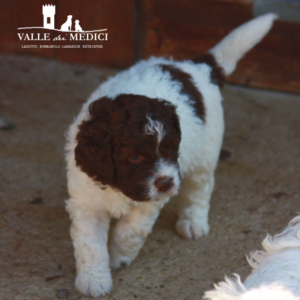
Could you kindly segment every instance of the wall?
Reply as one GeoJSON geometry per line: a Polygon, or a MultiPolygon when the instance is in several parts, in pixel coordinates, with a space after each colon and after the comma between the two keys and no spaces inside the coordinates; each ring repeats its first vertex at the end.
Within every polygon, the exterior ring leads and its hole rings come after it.
{"type": "MultiPolygon", "coordinates": [[[[124,68],[130,66],[134,61],[154,55],[172,56],[176,59],[190,59],[206,51],[216,43],[232,29],[253,17],[254,1],[250,0],[127,0],[88,0],[84,1],[74,0],[55,0],[49,1],[31,0],[30,2],[21,0],[1,0],[0,5],[0,17],[4,25],[0,29],[0,51],[8,53],[23,53],[58,59],[75,63],[88,63],[102,66],[124,68]],[[56,16],[56,24],[62,24],[66,19],[66,15],[73,15],[74,20],[78,18],[83,29],[108,28],[109,40],[105,44],[103,49],[21,49],[21,43],[17,37],[18,27],[27,26],[42,26],[42,4],[55,4],[57,9],[56,16]]],[[[300,22],[277,21],[274,27],[268,36],[240,62],[235,73],[227,80],[231,83],[296,93],[300,93],[300,22]]]]}

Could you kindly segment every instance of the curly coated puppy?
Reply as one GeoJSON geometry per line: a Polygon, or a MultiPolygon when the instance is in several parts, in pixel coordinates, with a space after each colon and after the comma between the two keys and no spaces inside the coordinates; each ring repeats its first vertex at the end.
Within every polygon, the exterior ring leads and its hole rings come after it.
{"type": "Polygon", "coordinates": [[[67,209],[72,220],[71,233],[75,250],[77,273],[75,284],[77,290],[86,295],[97,296],[107,294],[112,288],[111,270],[129,266],[138,254],[159,214],[160,210],[170,197],[180,192],[180,211],[176,227],[179,234],[187,239],[196,239],[209,233],[208,215],[210,199],[214,184],[214,171],[216,167],[222,142],[224,123],[220,89],[226,76],[233,71],[238,60],[267,34],[275,18],[272,13],[253,20],[236,29],[206,54],[192,61],[175,61],[171,59],[153,58],[139,62],[132,67],[101,84],[83,106],[81,111],[68,131],[68,139],[66,150],[68,186],[70,198],[67,202],[67,209]],[[111,218],[119,219],[115,226],[108,235],[111,218]]]}

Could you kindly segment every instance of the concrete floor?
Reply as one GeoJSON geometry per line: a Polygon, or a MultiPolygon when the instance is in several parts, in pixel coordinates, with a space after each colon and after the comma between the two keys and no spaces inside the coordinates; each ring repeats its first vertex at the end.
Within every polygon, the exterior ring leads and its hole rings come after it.
{"type": "MultiPolygon", "coordinates": [[[[267,232],[274,233],[282,229],[293,216],[300,212],[299,194],[300,146],[300,96],[227,86],[223,89],[226,124],[226,131],[223,148],[227,150],[223,154],[216,173],[216,185],[211,202],[210,222],[211,230],[209,235],[197,241],[182,240],[175,232],[176,210],[176,198],[165,207],[139,256],[129,268],[113,273],[114,291],[102,299],[187,299],[201,299],[204,292],[212,287],[213,283],[222,280],[225,274],[238,273],[244,277],[250,270],[244,255],[260,247],[260,242],[267,232]]],[[[67,197],[64,157],[64,133],[85,100],[97,85],[109,75],[114,75],[114,70],[102,70],[87,66],[74,66],[49,60],[17,56],[0,55],[0,118],[13,125],[0,130],[0,296],[0,300],[25,299],[89,299],[78,294],[74,289],[75,268],[72,244],[69,235],[70,222],[64,207],[64,201],[67,197]]]]}

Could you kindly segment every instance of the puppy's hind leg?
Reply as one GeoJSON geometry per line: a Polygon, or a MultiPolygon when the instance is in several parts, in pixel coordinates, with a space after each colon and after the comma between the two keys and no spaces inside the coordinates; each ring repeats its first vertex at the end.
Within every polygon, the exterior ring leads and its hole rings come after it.
{"type": "Polygon", "coordinates": [[[197,239],[203,235],[207,235],[209,231],[208,216],[210,205],[210,200],[214,184],[213,172],[208,172],[202,169],[196,170],[182,181],[179,206],[179,219],[176,225],[177,232],[183,237],[187,239],[197,239]]]}
{"type": "Polygon", "coordinates": [[[129,214],[125,215],[119,220],[114,228],[110,237],[109,245],[110,261],[111,269],[114,270],[129,266],[136,257],[137,256],[153,226],[159,214],[161,208],[166,201],[161,202],[153,202],[141,203],[137,206],[133,208],[129,214]]]}

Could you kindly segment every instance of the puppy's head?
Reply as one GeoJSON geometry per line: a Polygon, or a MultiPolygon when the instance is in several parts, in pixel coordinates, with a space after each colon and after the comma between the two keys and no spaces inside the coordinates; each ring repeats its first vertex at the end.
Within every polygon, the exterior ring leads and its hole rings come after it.
{"type": "Polygon", "coordinates": [[[80,125],[77,137],[77,145],[75,149],[75,157],[76,163],[88,176],[105,185],[109,185],[119,190],[128,197],[137,201],[155,200],[174,195],[178,192],[180,181],[179,168],[177,160],[181,134],[178,117],[175,111],[175,107],[166,101],[160,101],[143,96],[122,94],[114,100],[105,97],[91,103],[89,110],[91,118],[80,125]]]}

